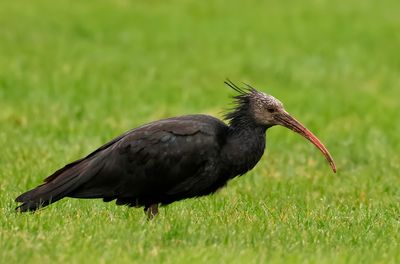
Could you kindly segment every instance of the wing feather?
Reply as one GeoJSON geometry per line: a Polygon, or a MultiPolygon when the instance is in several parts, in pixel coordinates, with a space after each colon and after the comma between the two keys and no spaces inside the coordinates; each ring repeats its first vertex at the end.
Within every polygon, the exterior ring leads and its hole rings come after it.
{"type": "Polygon", "coordinates": [[[68,164],[45,179],[45,183],[19,196],[15,201],[24,203],[18,208],[22,211],[35,210],[41,206],[46,206],[64,197],[91,198],[103,198],[106,202],[117,198],[120,203],[129,203],[132,199],[136,199],[136,203],[141,205],[150,199],[158,199],[162,196],[172,192],[176,194],[180,190],[176,188],[191,177],[196,177],[203,169],[209,159],[218,155],[220,148],[223,143],[227,127],[224,123],[210,116],[202,115],[194,115],[192,116],[184,116],[160,120],[129,131],[104,145],[84,158],[68,164]]]}

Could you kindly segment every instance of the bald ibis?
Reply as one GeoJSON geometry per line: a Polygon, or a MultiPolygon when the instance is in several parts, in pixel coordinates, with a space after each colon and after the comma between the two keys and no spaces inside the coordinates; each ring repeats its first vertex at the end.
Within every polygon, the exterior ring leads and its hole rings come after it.
{"type": "Polygon", "coordinates": [[[234,98],[235,107],[225,115],[228,124],[208,115],[186,115],[159,120],[131,130],[110,141],[85,157],[68,164],[45,179],[43,184],[18,196],[15,201],[21,203],[16,209],[21,212],[38,210],[65,197],[80,198],[101,198],[106,202],[116,200],[116,205],[127,205],[131,207],[143,207],[149,218],[157,214],[159,205],[165,205],[184,199],[212,194],[225,185],[230,179],[244,174],[253,168],[263,155],[266,141],[265,134],[267,129],[276,125],[282,125],[300,134],[316,146],[326,158],[335,173],[337,167],[328,151],[318,138],[285,111],[281,102],[272,96],[259,91],[247,84],[242,89],[227,79],[226,84],[238,93],[234,98]]]}

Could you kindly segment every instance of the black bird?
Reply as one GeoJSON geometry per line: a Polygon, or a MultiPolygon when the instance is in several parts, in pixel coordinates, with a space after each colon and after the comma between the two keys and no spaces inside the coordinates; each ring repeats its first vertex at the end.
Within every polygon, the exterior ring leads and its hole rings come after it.
{"type": "Polygon", "coordinates": [[[184,199],[212,194],[234,177],[245,174],[255,166],[262,156],[265,148],[265,134],[267,129],[275,125],[281,125],[298,133],[313,143],[325,156],[333,171],[336,172],[335,164],[327,149],[314,135],[285,111],[281,102],[273,97],[259,91],[248,85],[242,89],[229,81],[224,82],[239,94],[234,97],[236,105],[225,117],[229,121],[228,125],[218,119],[208,115],[188,115],[169,118],[153,122],[131,130],[114,139],[83,158],[73,162],[58,170],[44,180],[43,184],[17,197],[16,202],[22,203],[16,209],[22,212],[38,210],[65,197],[80,198],[101,198],[106,202],[116,200],[116,205],[127,205],[131,207],[143,207],[149,218],[157,214],[159,205],[165,205],[184,199]]]}

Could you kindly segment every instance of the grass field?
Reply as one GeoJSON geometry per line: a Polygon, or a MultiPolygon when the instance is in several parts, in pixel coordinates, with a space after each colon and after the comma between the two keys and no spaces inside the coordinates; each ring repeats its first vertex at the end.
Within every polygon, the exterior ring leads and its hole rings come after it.
{"type": "Polygon", "coordinates": [[[400,2],[396,0],[352,0],[331,2],[327,0],[273,1],[97,1],[3,0],[0,6],[0,263],[266,263],[400,263],[400,124],[399,119],[400,75],[400,2]],[[320,153],[310,144],[287,129],[275,127],[267,132],[267,151],[255,169],[246,175],[231,181],[228,187],[213,196],[176,203],[162,209],[156,220],[147,223],[142,210],[119,207],[96,200],[65,199],[35,214],[16,214],[14,198],[20,193],[41,183],[42,179],[66,163],[83,156],[124,131],[149,121],[170,116],[194,113],[206,113],[221,117],[234,93],[222,84],[227,76],[235,81],[245,81],[281,99],[289,112],[316,133],[329,149],[337,162],[338,173],[334,175],[320,153]]]}

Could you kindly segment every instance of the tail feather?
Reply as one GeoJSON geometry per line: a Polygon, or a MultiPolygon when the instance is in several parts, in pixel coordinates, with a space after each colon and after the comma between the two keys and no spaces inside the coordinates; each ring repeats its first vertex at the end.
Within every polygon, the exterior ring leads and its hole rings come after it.
{"type": "Polygon", "coordinates": [[[68,196],[68,194],[91,178],[95,174],[97,173],[99,169],[95,170],[90,168],[90,160],[81,160],[67,165],[63,168],[57,171],[46,179],[44,184],[40,185],[33,189],[22,194],[15,199],[14,201],[22,203],[15,209],[21,212],[33,211],[46,206],[68,196]]]}

